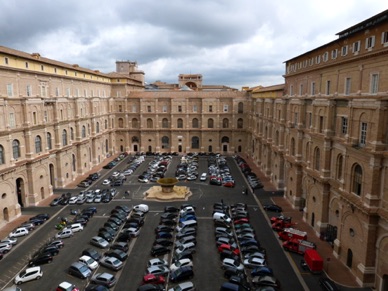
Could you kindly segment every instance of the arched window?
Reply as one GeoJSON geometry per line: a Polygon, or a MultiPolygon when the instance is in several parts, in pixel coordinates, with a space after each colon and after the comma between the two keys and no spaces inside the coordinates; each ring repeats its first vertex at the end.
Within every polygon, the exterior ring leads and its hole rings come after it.
{"type": "Polygon", "coordinates": [[[70,131],[70,140],[74,140],[74,130],[71,126],[70,131]]]}
{"type": "Polygon", "coordinates": [[[237,121],[237,128],[240,128],[238,129],[243,128],[243,119],[241,118],[240,117],[237,121]]]}
{"type": "Polygon", "coordinates": [[[199,137],[195,136],[193,136],[192,139],[192,143],[191,148],[194,149],[199,149],[199,137]]]}
{"type": "Polygon", "coordinates": [[[100,129],[99,126],[99,122],[96,122],[96,133],[99,133],[100,129]]]}
{"type": "Polygon", "coordinates": [[[243,113],[243,104],[244,103],[240,102],[238,104],[238,113],[243,113]]]}
{"type": "Polygon", "coordinates": [[[38,134],[35,139],[35,151],[36,153],[40,153],[42,151],[42,147],[41,138],[38,134]]]}
{"type": "Polygon", "coordinates": [[[290,147],[290,152],[292,156],[295,156],[295,139],[293,138],[291,138],[290,147]]]}
{"type": "Polygon", "coordinates": [[[4,148],[1,144],[0,146],[0,165],[5,164],[4,153],[4,148]]]}
{"type": "Polygon", "coordinates": [[[106,119],[104,123],[105,123],[105,129],[109,128],[108,127],[108,121],[106,119]]]}
{"type": "Polygon", "coordinates": [[[228,118],[224,118],[222,123],[222,127],[225,128],[229,128],[229,119],[228,118]]]}
{"type": "Polygon", "coordinates": [[[314,156],[314,169],[316,170],[320,170],[320,150],[318,147],[315,149],[314,156]]]}
{"type": "Polygon", "coordinates": [[[20,143],[17,139],[13,140],[12,145],[13,153],[13,157],[14,159],[18,159],[20,156],[20,143]]]}
{"type": "Polygon", "coordinates": [[[169,137],[165,136],[163,136],[161,140],[162,144],[162,149],[170,148],[169,147],[169,137]]]}
{"type": "Polygon", "coordinates": [[[82,126],[82,133],[81,134],[82,138],[85,138],[86,136],[86,127],[84,126],[82,126]]]}
{"type": "Polygon", "coordinates": [[[192,127],[195,128],[199,128],[199,122],[197,118],[193,118],[192,123],[192,127]]]}
{"type": "Polygon", "coordinates": [[[338,180],[342,180],[343,178],[343,155],[339,155],[337,158],[337,164],[336,162],[337,170],[336,168],[337,178],[338,180]]]}
{"type": "Polygon", "coordinates": [[[153,120],[150,118],[148,118],[147,121],[147,128],[153,128],[153,120]]]}
{"type": "Polygon", "coordinates": [[[108,152],[109,150],[109,143],[107,138],[105,141],[105,151],[108,152]]]}
{"type": "Polygon", "coordinates": [[[124,127],[124,123],[123,118],[119,118],[118,120],[119,128],[123,128],[124,127]]]}
{"type": "Polygon", "coordinates": [[[62,133],[62,145],[65,146],[67,145],[67,131],[64,129],[62,133]]]}
{"type": "Polygon", "coordinates": [[[177,128],[183,128],[183,119],[179,118],[177,120],[177,128]]]}
{"type": "Polygon", "coordinates": [[[213,128],[214,126],[214,120],[211,118],[209,118],[208,121],[208,128],[213,128]]]}
{"type": "Polygon", "coordinates": [[[167,118],[163,118],[162,121],[162,128],[168,128],[168,119],[167,118]]]}
{"type": "Polygon", "coordinates": [[[221,143],[229,143],[229,137],[225,136],[223,138],[222,136],[221,143]]]}
{"type": "Polygon", "coordinates": [[[132,121],[132,128],[138,128],[139,127],[139,123],[137,119],[135,118],[133,118],[132,121]]]}
{"type": "Polygon", "coordinates": [[[138,143],[139,142],[139,138],[137,136],[133,136],[132,138],[132,142],[134,143],[138,143]]]}
{"type": "Polygon", "coordinates": [[[356,164],[353,170],[353,181],[352,192],[359,196],[361,195],[362,191],[362,181],[363,175],[361,166],[358,164],[356,164]]]}
{"type": "Polygon", "coordinates": [[[51,150],[52,148],[52,140],[51,133],[49,132],[47,132],[47,146],[48,150],[51,150]]]}

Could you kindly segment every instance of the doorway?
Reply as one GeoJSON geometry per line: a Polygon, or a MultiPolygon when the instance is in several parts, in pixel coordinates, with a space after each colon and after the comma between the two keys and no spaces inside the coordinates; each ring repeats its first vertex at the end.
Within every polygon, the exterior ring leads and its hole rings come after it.
{"type": "Polygon", "coordinates": [[[18,202],[22,208],[23,207],[24,207],[23,199],[25,192],[24,186],[24,182],[22,178],[18,178],[16,181],[16,190],[17,194],[18,202]]]}
{"type": "Polygon", "coordinates": [[[353,268],[352,267],[353,254],[351,249],[348,249],[347,255],[347,259],[346,264],[349,268],[353,268]]]}

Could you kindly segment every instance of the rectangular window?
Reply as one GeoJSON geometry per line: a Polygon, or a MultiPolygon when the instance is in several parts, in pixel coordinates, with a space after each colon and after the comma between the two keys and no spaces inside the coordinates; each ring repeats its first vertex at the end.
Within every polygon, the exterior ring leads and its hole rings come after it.
{"type": "Polygon", "coordinates": [[[37,123],[37,113],[35,112],[33,112],[33,124],[36,125],[37,123]]]}
{"type": "Polygon", "coordinates": [[[14,113],[9,113],[9,124],[10,128],[15,128],[15,117],[14,113]]]}
{"type": "Polygon", "coordinates": [[[9,60],[6,56],[4,59],[5,66],[6,65],[10,64],[9,63],[9,60]]]}
{"type": "Polygon", "coordinates": [[[54,72],[56,75],[57,72],[57,68],[54,68],[54,72]]]}
{"type": "Polygon", "coordinates": [[[44,121],[47,122],[48,122],[48,112],[46,111],[44,111],[44,121]]]}
{"type": "Polygon", "coordinates": [[[151,106],[149,104],[147,107],[147,112],[151,112],[151,106]]]}
{"type": "Polygon", "coordinates": [[[343,135],[347,134],[348,130],[348,118],[346,117],[341,117],[341,132],[343,135]]]}
{"type": "Polygon", "coordinates": [[[331,59],[336,59],[337,58],[338,50],[339,49],[335,49],[331,51],[331,59]]]}
{"type": "Polygon", "coordinates": [[[209,105],[209,112],[213,112],[213,106],[211,105],[209,105]]]}
{"type": "Polygon", "coordinates": [[[178,112],[182,112],[182,106],[180,105],[178,105],[178,112]]]}
{"type": "Polygon", "coordinates": [[[303,84],[300,84],[299,89],[299,95],[303,95],[304,92],[303,91],[304,87],[303,89],[303,84]]]}
{"type": "Polygon", "coordinates": [[[370,89],[370,93],[375,94],[379,93],[378,92],[379,75],[377,74],[372,74],[371,77],[370,89]]]}
{"type": "Polygon", "coordinates": [[[48,86],[46,82],[40,82],[40,87],[41,93],[40,91],[41,97],[47,97],[47,88],[48,86]]]}
{"type": "Polygon", "coordinates": [[[316,93],[316,86],[315,82],[312,82],[311,85],[311,95],[315,95],[316,93]]]}
{"type": "Polygon", "coordinates": [[[87,89],[84,89],[84,97],[87,97],[87,89]]]}
{"type": "Polygon", "coordinates": [[[27,85],[26,88],[26,96],[31,97],[32,95],[32,89],[31,85],[27,85]]]}
{"type": "Polygon", "coordinates": [[[12,97],[13,95],[13,84],[7,84],[7,95],[8,97],[12,97]]]}
{"type": "Polygon", "coordinates": [[[45,66],[41,65],[41,71],[44,71],[44,67],[45,66]]]}
{"type": "Polygon", "coordinates": [[[363,146],[367,145],[366,144],[367,130],[367,123],[362,122],[361,124],[360,133],[360,144],[358,145],[363,146]]]}
{"type": "Polygon", "coordinates": [[[297,126],[298,122],[298,114],[296,111],[294,114],[294,126],[297,126]]]}
{"type": "Polygon", "coordinates": [[[351,78],[346,78],[345,81],[345,95],[349,95],[351,91],[351,78]]]}
{"type": "Polygon", "coordinates": [[[121,112],[122,112],[122,105],[119,105],[118,107],[118,111],[121,112]]]}
{"type": "Polygon", "coordinates": [[[388,46],[388,31],[386,31],[382,33],[381,40],[381,44],[382,44],[385,46],[383,47],[388,46]]]}
{"type": "Polygon", "coordinates": [[[321,116],[319,118],[319,132],[322,133],[323,133],[324,123],[324,118],[325,117],[321,116]]]}
{"type": "Polygon", "coordinates": [[[348,53],[348,45],[346,45],[342,47],[341,52],[341,56],[346,56],[348,53]]]}
{"type": "Polygon", "coordinates": [[[166,113],[167,111],[167,105],[163,105],[162,110],[162,112],[166,113]]]}
{"type": "Polygon", "coordinates": [[[368,49],[372,49],[374,47],[375,43],[375,36],[371,36],[367,38],[366,39],[365,43],[365,47],[368,51],[368,49]]]}
{"type": "Polygon", "coordinates": [[[310,111],[308,114],[309,118],[308,123],[309,121],[309,126],[311,129],[312,125],[312,114],[310,111]]]}
{"type": "Polygon", "coordinates": [[[29,66],[28,62],[25,62],[25,68],[28,69],[29,67],[29,66]]]}
{"type": "Polygon", "coordinates": [[[329,79],[326,83],[326,95],[330,95],[330,91],[331,87],[330,89],[331,83],[331,82],[329,79]]]}
{"type": "Polygon", "coordinates": [[[132,112],[135,113],[137,112],[137,108],[136,105],[132,105],[132,112]]]}
{"type": "Polygon", "coordinates": [[[293,96],[294,92],[293,91],[293,85],[290,85],[290,96],[293,96]]]}
{"type": "Polygon", "coordinates": [[[59,89],[57,86],[55,89],[55,93],[56,97],[59,97],[60,93],[59,89]]]}
{"type": "Polygon", "coordinates": [[[223,108],[223,112],[228,112],[228,105],[224,105],[223,108]]]}
{"type": "Polygon", "coordinates": [[[358,53],[360,50],[360,46],[361,42],[359,41],[355,42],[353,44],[353,53],[358,53]]]}
{"type": "Polygon", "coordinates": [[[193,105],[193,112],[197,112],[198,110],[197,105],[193,105]]]}
{"type": "Polygon", "coordinates": [[[316,62],[315,60],[316,64],[320,64],[321,58],[321,56],[319,55],[317,56],[316,57],[316,62]]]}
{"type": "Polygon", "coordinates": [[[70,88],[66,88],[66,97],[70,97],[70,88]]]}

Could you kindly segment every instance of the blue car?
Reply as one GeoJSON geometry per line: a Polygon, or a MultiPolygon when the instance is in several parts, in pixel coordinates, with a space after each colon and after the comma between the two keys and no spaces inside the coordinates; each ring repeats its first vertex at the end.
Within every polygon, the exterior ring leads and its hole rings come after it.
{"type": "Polygon", "coordinates": [[[259,276],[273,276],[273,270],[271,268],[263,266],[264,267],[258,267],[254,269],[251,271],[251,275],[252,277],[259,276]]]}
{"type": "Polygon", "coordinates": [[[190,220],[197,220],[196,216],[192,215],[187,215],[185,216],[180,218],[179,221],[180,222],[182,222],[190,220]]]}
{"type": "Polygon", "coordinates": [[[171,239],[173,235],[171,234],[173,233],[167,232],[158,232],[156,235],[156,239],[160,238],[164,238],[171,239]]]}

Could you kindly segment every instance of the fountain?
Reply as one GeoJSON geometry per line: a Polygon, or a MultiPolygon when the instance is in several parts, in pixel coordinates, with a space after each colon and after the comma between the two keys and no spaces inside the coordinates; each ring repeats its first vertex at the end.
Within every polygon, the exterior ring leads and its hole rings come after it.
{"type": "Polygon", "coordinates": [[[162,178],[156,181],[161,186],[154,186],[149,189],[145,192],[145,199],[166,200],[164,201],[179,200],[186,200],[192,194],[189,187],[183,186],[175,186],[180,181],[175,178],[162,178]]]}

